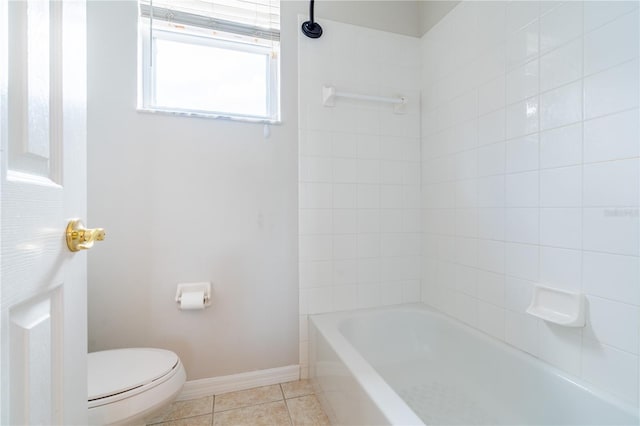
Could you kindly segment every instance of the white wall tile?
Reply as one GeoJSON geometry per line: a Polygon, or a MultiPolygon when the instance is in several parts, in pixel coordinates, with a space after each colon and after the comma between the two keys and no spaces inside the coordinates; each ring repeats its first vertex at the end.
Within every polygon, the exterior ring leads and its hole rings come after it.
{"type": "Polygon", "coordinates": [[[479,270],[477,272],[477,295],[479,299],[492,304],[493,305],[501,307],[505,305],[505,278],[504,274],[487,271],[479,270]]]}
{"type": "Polygon", "coordinates": [[[640,144],[637,143],[640,138],[640,120],[638,119],[640,112],[636,109],[587,121],[584,122],[584,163],[622,159],[632,157],[637,157],[640,153],[640,144]]]}
{"type": "Polygon", "coordinates": [[[587,323],[584,333],[585,338],[593,339],[600,342],[637,355],[638,353],[640,322],[640,307],[592,296],[587,296],[587,313],[588,311],[587,323]]]}
{"type": "Polygon", "coordinates": [[[366,258],[379,257],[381,254],[381,238],[380,234],[374,233],[376,234],[359,234],[357,237],[357,254],[359,258],[366,258]]]}
{"type": "Polygon", "coordinates": [[[343,235],[333,235],[333,259],[352,259],[357,257],[357,240],[356,235],[350,234],[343,235]]]}
{"type": "Polygon", "coordinates": [[[477,209],[456,209],[455,213],[456,229],[456,235],[466,237],[477,237],[477,232],[478,224],[477,209]]]}
{"type": "Polygon", "coordinates": [[[630,41],[629,34],[638,35],[638,5],[633,2],[550,2],[464,3],[439,25],[441,38],[428,40],[434,44],[422,60],[437,71],[423,70],[423,106],[438,113],[423,112],[422,171],[423,275],[422,297],[448,313],[563,370],[585,378],[638,404],[638,350],[640,330],[619,326],[635,314],[640,303],[640,224],[637,211],[640,197],[638,54],[637,37],[630,41]],[[551,326],[523,313],[531,301],[532,287],[539,283],[584,293],[609,303],[620,303],[625,306],[613,315],[599,305],[594,313],[593,329],[569,330],[551,326]],[[618,354],[625,367],[634,366],[627,378],[617,372],[618,365],[598,359],[604,352],[618,354]],[[605,345],[599,354],[588,354],[595,338],[605,345]],[[501,23],[505,41],[495,28],[486,28],[488,22],[501,23]],[[483,51],[479,45],[496,43],[483,51]]]}
{"type": "Polygon", "coordinates": [[[331,311],[333,302],[333,291],[332,287],[319,287],[317,288],[312,288],[305,290],[307,292],[308,314],[315,314],[323,312],[331,311]]]}
{"type": "Polygon", "coordinates": [[[638,206],[640,194],[640,161],[637,159],[631,159],[591,164],[584,165],[584,205],[587,207],[610,206],[638,206]]]}
{"type": "Polygon", "coordinates": [[[505,109],[500,109],[479,117],[478,122],[478,144],[481,146],[504,140],[505,136],[505,109]]]}
{"type": "Polygon", "coordinates": [[[505,208],[482,208],[478,210],[478,229],[477,234],[480,239],[504,240],[505,236],[505,208]]]}
{"type": "Polygon", "coordinates": [[[507,208],[506,211],[505,241],[529,244],[539,244],[539,210],[536,208],[507,208]]]}
{"type": "Polygon", "coordinates": [[[583,27],[582,17],[583,13],[583,6],[582,2],[567,2],[556,8],[540,18],[540,50],[544,52],[559,46],[581,35],[583,27]]]}
{"type": "Polygon", "coordinates": [[[333,157],[354,158],[357,156],[358,136],[353,134],[347,133],[333,133],[331,136],[331,150],[330,152],[333,157]]]}
{"type": "Polygon", "coordinates": [[[453,260],[460,264],[476,267],[478,260],[478,240],[474,238],[460,237],[455,238],[455,250],[453,260]]]}
{"type": "MultiPolygon", "coordinates": [[[[327,21],[328,38],[306,46],[299,62],[300,97],[299,188],[299,237],[300,313],[305,314],[376,306],[420,300],[421,211],[421,157],[419,92],[420,74],[419,41],[408,37],[327,21]],[[385,95],[404,93],[411,99],[406,114],[394,114],[390,107],[348,100],[331,109],[323,107],[315,89],[331,80],[338,86],[358,92],[385,95]],[[383,246],[385,255],[398,257],[380,258],[383,246]],[[386,240],[382,246],[380,231],[386,240]],[[327,43],[332,38],[341,42],[327,43]]],[[[454,125],[460,115],[477,115],[477,93],[461,94],[448,105],[444,117],[454,125]]],[[[454,140],[456,147],[472,147],[476,133],[475,126],[461,126],[454,140]]],[[[426,172],[425,179],[441,180],[441,171],[454,178],[453,162],[438,162],[433,172],[426,172]]],[[[435,214],[433,222],[453,231],[455,223],[445,215],[435,214]]],[[[432,153],[440,155],[448,152],[449,140],[434,141],[432,153]]],[[[446,193],[439,189],[432,201],[447,204],[446,193]]],[[[454,207],[455,195],[452,188],[450,203],[454,207]]],[[[441,90],[434,98],[445,99],[441,90]]],[[[308,337],[301,330],[301,343],[308,337]]],[[[429,150],[425,150],[425,159],[429,158],[429,150]]],[[[307,350],[304,342],[300,349],[307,350]]],[[[306,363],[304,354],[300,361],[306,363]]]]}
{"type": "Polygon", "coordinates": [[[379,137],[368,135],[357,135],[357,148],[356,152],[357,158],[362,159],[381,159],[381,137],[379,137]]]}
{"type": "Polygon", "coordinates": [[[357,209],[357,224],[359,233],[376,232],[380,232],[380,216],[381,212],[379,210],[369,209],[357,209]]]}
{"type": "Polygon", "coordinates": [[[539,14],[540,6],[538,1],[520,1],[516,2],[511,2],[506,4],[506,26],[507,34],[515,32],[523,28],[531,23],[538,18],[539,14]]]}
{"type": "Polygon", "coordinates": [[[506,207],[537,207],[539,203],[539,171],[534,171],[532,172],[527,172],[510,174],[506,175],[506,207]]]}
{"type": "Polygon", "coordinates": [[[332,180],[331,158],[315,157],[301,157],[299,167],[300,182],[331,182],[332,180]]]}
{"type": "Polygon", "coordinates": [[[542,208],[540,211],[540,244],[548,246],[565,248],[578,249],[582,249],[582,211],[578,208],[542,208]]]}
{"type": "Polygon", "coordinates": [[[330,133],[326,131],[314,131],[308,130],[300,132],[300,155],[305,156],[316,156],[327,157],[331,156],[332,144],[332,137],[330,133]]]}
{"type": "Polygon", "coordinates": [[[504,273],[505,269],[505,243],[500,241],[486,240],[478,240],[478,259],[477,266],[482,269],[498,273],[504,273]]]}
{"type": "Polygon", "coordinates": [[[538,321],[529,315],[521,314],[510,311],[506,311],[505,323],[506,341],[517,348],[534,355],[538,355],[539,351],[538,321]]]}
{"type": "Polygon", "coordinates": [[[577,166],[552,169],[549,169],[540,171],[540,207],[582,207],[582,168],[577,166]]]}
{"type": "Polygon", "coordinates": [[[332,162],[333,170],[333,183],[357,183],[356,164],[356,160],[347,158],[333,158],[332,162]]]}
{"type": "Polygon", "coordinates": [[[333,282],[335,285],[342,286],[346,284],[352,284],[358,282],[358,265],[356,259],[347,259],[343,260],[333,260],[333,282]]]}
{"type": "Polygon", "coordinates": [[[357,232],[357,213],[355,209],[334,209],[332,212],[332,232],[335,234],[351,234],[357,232]]]}
{"type": "Polygon", "coordinates": [[[309,208],[330,208],[332,205],[332,197],[333,193],[331,184],[319,183],[300,183],[299,188],[299,202],[300,208],[306,209],[309,208]]]}
{"type": "Polygon", "coordinates": [[[506,247],[505,268],[506,274],[519,278],[532,281],[537,281],[539,278],[539,247],[536,245],[528,245],[511,243],[507,243],[506,247]]]}
{"type": "Polygon", "coordinates": [[[538,54],[539,48],[539,23],[537,19],[530,23],[530,24],[511,35],[506,42],[506,64],[509,69],[523,63],[538,54]]]}
{"type": "Polygon", "coordinates": [[[380,182],[380,160],[363,160],[359,159],[356,166],[357,172],[357,183],[366,184],[375,184],[380,182]]]}
{"type": "Polygon", "coordinates": [[[582,123],[577,124],[546,131],[540,133],[540,164],[541,168],[547,168],[560,167],[580,164],[582,161],[582,123]]]}
{"type": "Polygon", "coordinates": [[[490,175],[503,174],[505,170],[505,142],[499,142],[478,148],[477,152],[478,176],[486,176],[490,175]]]}
{"type": "Polygon", "coordinates": [[[375,185],[357,184],[357,202],[356,204],[359,209],[364,208],[379,208],[381,195],[380,186],[375,185]]]}
{"type": "Polygon", "coordinates": [[[638,392],[638,357],[629,353],[621,351],[588,338],[583,339],[582,362],[582,375],[584,379],[607,391],[614,393],[628,402],[633,403],[637,402],[638,392]]]}
{"type": "Polygon", "coordinates": [[[632,256],[625,256],[593,252],[584,252],[583,271],[583,288],[586,293],[622,302],[640,305],[640,286],[637,285],[640,281],[640,258],[632,256]]]}
{"type": "Polygon", "coordinates": [[[581,78],[583,73],[583,42],[580,37],[544,55],[540,59],[540,90],[544,92],[577,80],[581,78]]]}
{"type": "Polygon", "coordinates": [[[300,288],[306,288],[331,285],[333,278],[333,265],[331,261],[306,261],[300,262],[299,269],[300,288]]]}
{"type": "Polygon", "coordinates": [[[409,280],[402,282],[402,303],[416,303],[421,301],[421,280],[409,280]]]}
{"type": "Polygon", "coordinates": [[[611,22],[604,25],[585,35],[584,42],[584,71],[585,75],[589,75],[619,64],[628,60],[637,58],[640,50],[638,32],[638,13],[628,13],[611,22]]]}
{"type": "Polygon", "coordinates": [[[573,250],[550,247],[540,247],[540,283],[550,287],[572,292],[580,292],[581,288],[582,274],[582,252],[579,250],[573,250]]]}
{"type": "Polygon", "coordinates": [[[512,105],[506,108],[506,137],[509,139],[518,137],[537,132],[538,130],[538,112],[539,105],[537,97],[533,97],[512,105]]]}
{"type": "Polygon", "coordinates": [[[582,120],[582,81],[578,81],[552,90],[540,95],[540,126],[542,130],[558,127],[577,122],[582,120]]]}
{"type": "Polygon", "coordinates": [[[539,148],[538,135],[536,134],[524,137],[507,141],[506,144],[506,172],[509,173],[534,170],[538,169],[539,163],[539,148]]]}
{"type": "Polygon", "coordinates": [[[358,300],[357,285],[344,285],[346,286],[333,287],[333,299],[334,297],[333,306],[334,310],[339,311],[356,309],[358,306],[358,300]]]}
{"type": "Polygon", "coordinates": [[[337,209],[345,208],[347,209],[351,209],[356,207],[356,188],[357,188],[355,184],[334,184],[333,189],[332,196],[333,194],[332,202],[332,206],[337,209]]]}
{"type": "Polygon", "coordinates": [[[593,1],[585,2],[584,9],[584,27],[585,31],[590,31],[617,18],[618,17],[638,8],[638,3],[631,1],[613,1],[601,0],[599,1],[593,1]]]}
{"type": "Polygon", "coordinates": [[[402,208],[404,205],[404,187],[400,185],[380,185],[379,189],[379,206],[382,208],[402,208]]]}
{"type": "Polygon", "coordinates": [[[504,207],[505,203],[505,177],[501,175],[496,176],[492,176],[478,179],[477,192],[478,190],[478,207],[504,207]]]}
{"type": "Polygon", "coordinates": [[[539,324],[539,356],[550,364],[565,371],[576,376],[580,374],[580,368],[581,346],[582,340],[580,332],[574,329],[559,326],[543,322],[539,324]]]}
{"type": "Polygon", "coordinates": [[[506,103],[511,104],[532,96],[538,94],[539,70],[539,64],[537,59],[534,59],[521,66],[513,69],[506,74],[506,103]]]}
{"type": "Polygon", "coordinates": [[[482,85],[478,89],[478,112],[481,116],[490,112],[492,112],[502,108],[505,106],[505,76],[501,75],[501,76],[482,85]]]}
{"type": "Polygon", "coordinates": [[[624,110],[638,107],[640,94],[639,78],[640,72],[638,59],[622,64],[585,78],[584,83],[584,105],[585,119],[589,119],[624,110]]]}
{"type": "Polygon", "coordinates": [[[299,232],[301,235],[308,234],[327,234],[332,232],[332,211],[329,209],[301,209],[299,217],[299,232]]]}
{"type": "Polygon", "coordinates": [[[615,254],[621,254],[637,256],[640,254],[639,249],[639,227],[636,209],[614,208],[585,208],[583,212],[584,224],[583,249],[593,251],[600,251],[615,254]]]}
{"type": "Polygon", "coordinates": [[[478,288],[477,287],[477,280],[478,270],[472,267],[461,265],[454,265],[455,287],[456,290],[467,294],[471,296],[477,297],[478,288]]]}
{"type": "Polygon", "coordinates": [[[505,307],[513,312],[524,314],[531,302],[533,295],[533,288],[535,283],[533,282],[521,279],[515,277],[507,276],[505,283],[505,307]]]}
{"type": "Polygon", "coordinates": [[[299,257],[301,261],[306,260],[328,260],[332,258],[332,237],[328,235],[301,235],[299,238],[299,257]]]}

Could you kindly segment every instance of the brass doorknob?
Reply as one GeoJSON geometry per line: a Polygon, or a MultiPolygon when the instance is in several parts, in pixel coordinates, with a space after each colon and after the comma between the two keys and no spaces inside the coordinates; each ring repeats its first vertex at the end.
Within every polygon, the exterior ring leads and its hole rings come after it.
{"type": "Polygon", "coordinates": [[[66,231],[66,239],[67,245],[70,251],[75,252],[92,248],[96,240],[97,241],[101,241],[105,239],[105,230],[102,228],[87,229],[80,219],[72,219],[68,224],[66,231]]]}

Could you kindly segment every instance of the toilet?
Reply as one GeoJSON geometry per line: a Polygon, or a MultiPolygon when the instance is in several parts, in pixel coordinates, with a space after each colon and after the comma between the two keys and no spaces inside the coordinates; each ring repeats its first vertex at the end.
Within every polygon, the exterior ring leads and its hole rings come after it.
{"type": "Polygon", "coordinates": [[[88,400],[89,424],[94,425],[119,424],[144,424],[144,419],[151,417],[174,400],[184,385],[186,378],[185,370],[178,356],[171,351],[152,348],[128,348],[88,353],[88,400]]]}

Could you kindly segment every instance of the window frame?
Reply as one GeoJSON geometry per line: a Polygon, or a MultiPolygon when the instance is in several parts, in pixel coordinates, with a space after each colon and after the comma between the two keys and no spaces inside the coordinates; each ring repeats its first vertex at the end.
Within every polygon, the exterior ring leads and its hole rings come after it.
{"type": "Polygon", "coordinates": [[[230,33],[214,32],[210,30],[186,25],[175,25],[168,22],[153,20],[153,31],[150,27],[150,18],[139,16],[138,91],[138,111],[184,116],[211,118],[274,124],[281,124],[280,109],[280,41],[258,38],[252,40],[256,43],[246,42],[248,37],[230,33]],[[216,111],[159,106],[155,104],[155,68],[151,65],[155,60],[155,47],[151,53],[152,46],[151,38],[171,41],[264,55],[267,62],[265,79],[267,83],[265,100],[267,112],[266,116],[216,111]]]}

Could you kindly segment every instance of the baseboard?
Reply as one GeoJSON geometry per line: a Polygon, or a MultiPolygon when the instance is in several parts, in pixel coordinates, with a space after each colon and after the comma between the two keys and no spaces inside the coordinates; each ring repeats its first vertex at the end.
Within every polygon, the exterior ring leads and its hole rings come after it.
{"type": "Polygon", "coordinates": [[[291,365],[288,366],[229,375],[188,381],[185,384],[182,391],[177,398],[177,400],[186,400],[228,392],[248,389],[256,387],[269,385],[298,380],[300,377],[300,365],[291,365]]]}

